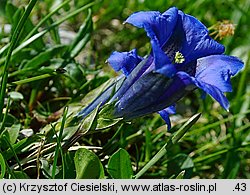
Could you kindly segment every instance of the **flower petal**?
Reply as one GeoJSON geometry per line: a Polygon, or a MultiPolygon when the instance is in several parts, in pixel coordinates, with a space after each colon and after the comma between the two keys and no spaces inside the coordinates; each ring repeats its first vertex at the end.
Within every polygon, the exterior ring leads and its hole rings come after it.
{"type": "Polygon", "coordinates": [[[118,51],[113,52],[109,58],[107,59],[108,63],[112,66],[115,71],[120,71],[121,69],[123,73],[127,76],[129,75],[132,70],[133,70],[135,66],[141,62],[143,58],[137,55],[137,53],[136,49],[134,49],[128,52],[116,52],[118,51]]]}
{"type": "Polygon", "coordinates": [[[128,17],[125,23],[129,23],[139,28],[144,28],[147,33],[148,36],[152,39],[157,36],[157,39],[161,47],[165,42],[166,42],[172,33],[173,30],[175,26],[175,24],[177,20],[178,9],[174,7],[167,10],[167,11],[162,14],[160,12],[156,11],[145,11],[137,12],[128,17]]]}
{"type": "Polygon", "coordinates": [[[150,55],[149,56],[140,62],[126,78],[120,89],[116,92],[110,101],[114,101],[114,100],[122,98],[122,97],[126,92],[141,76],[145,74],[145,72],[149,69],[153,62],[153,57],[154,56],[150,55]]]}
{"type": "Polygon", "coordinates": [[[200,81],[204,82],[213,86],[215,86],[223,92],[230,92],[232,91],[232,87],[230,81],[230,77],[235,75],[236,74],[242,69],[244,65],[242,61],[237,58],[232,56],[220,55],[213,55],[207,57],[201,58],[197,60],[197,64],[195,78],[200,81]]]}
{"type": "Polygon", "coordinates": [[[187,61],[196,59],[207,55],[216,54],[220,54],[224,52],[224,46],[220,44],[214,40],[208,35],[208,31],[206,27],[198,20],[195,17],[185,14],[181,11],[179,11],[179,15],[180,15],[182,19],[183,29],[185,31],[186,39],[184,46],[183,44],[182,52],[185,57],[187,61]]]}
{"type": "Polygon", "coordinates": [[[229,103],[227,99],[221,90],[217,88],[217,87],[201,81],[195,80],[194,82],[196,86],[200,88],[210,95],[217,101],[218,101],[223,108],[228,111],[229,109],[229,103]]]}
{"type": "Polygon", "coordinates": [[[206,27],[198,20],[194,17],[184,13],[179,10],[178,13],[178,20],[172,35],[166,44],[164,44],[163,50],[166,52],[170,59],[170,60],[174,60],[175,53],[178,51],[183,55],[185,59],[185,63],[188,63],[198,58],[214,54],[222,54],[224,51],[224,46],[220,44],[214,40],[208,35],[208,31],[206,27]]]}
{"type": "Polygon", "coordinates": [[[175,103],[184,96],[188,93],[196,88],[191,78],[187,73],[183,72],[183,76],[179,71],[173,78],[169,78],[161,74],[155,73],[154,71],[143,76],[134,83],[125,93],[122,98],[120,98],[116,105],[116,110],[114,115],[117,117],[122,117],[127,120],[129,120],[141,116],[155,112],[157,112],[175,103]]]}
{"type": "Polygon", "coordinates": [[[171,128],[171,122],[169,116],[171,114],[175,114],[176,112],[175,106],[173,105],[171,106],[170,106],[158,112],[165,122],[166,122],[166,123],[169,131],[171,128]]]}
{"type": "Polygon", "coordinates": [[[165,75],[165,76],[170,78],[173,77],[177,70],[176,69],[175,65],[171,63],[170,59],[168,57],[159,46],[159,45],[156,40],[151,40],[152,47],[154,59],[155,67],[155,71],[161,74],[165,75]]]}
{"type": "Polygon", "coordinates": [[[211,96],[217,101],[218,101],[223,108],[227,110],[229,109],[229,103],[227,99],[224,95],[222,91],[218,88],[215,86],[211,85],[193,77],[189,76],[187,73],[183,72],[178,72],[177,74],[181,79],[182,77],[182,81],[185,82],[187,87],[192,86],[191,83],[192,83],[207,93],[211,96]]]}
{"type": "MultiPolygon", "coordinates": [[[[172,80],[160,74],[154,73],[155,72],[151,72],[149,73],[144,75],[139,78],[125,93],[119,100],[116,105],[117,110],[115,114],[119,117],[121,114],[126,120],[127,116],[130,118],[135,112],[137,116],[146,112],[140,111],[137,113],[134,111],[138,110],[143,109],[155,103],[165,91],[165,90],[172,82],[172,80]]],[[[165,107],[161,107],[161,109],[155,110],[154,111],[154,112],[160,110],[165,107]]]]}

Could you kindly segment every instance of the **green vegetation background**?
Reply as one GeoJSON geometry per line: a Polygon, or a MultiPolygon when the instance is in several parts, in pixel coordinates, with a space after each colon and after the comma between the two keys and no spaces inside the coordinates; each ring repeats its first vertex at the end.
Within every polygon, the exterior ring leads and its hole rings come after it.
{"type": "MultiPolygon", "coordinates": [[[[18,40],[13,34],[29,1],[0,0],[0,66],[1,86],[4,82],[4,75],[8,78],[6,84],[7,93],[1,92],[1,103],[4,107],[0,125],[0,162],[2,178],[127,178],[135,177],[146,178],[250,178],[250,125],[249,120],[250,106],[250,36],[249,32],[250,0],[194,0],[175,1],[171,0],[125,0],[79,1],[45,0],[37,1],[31,13],[23,25],[18,40]],[[70,133],[59,133],[59,137],[54,136],[56,131],[62,132],[67,116],[64,107],[68,104],[69,112],[75,112],[87,104],[91,100],[91,96],[87,94],[105,82],[117,75],[105,62],[113,50],[128,51],[136,47],[140,56],[148,55],[150,48],[149,41],[144,31],[122,23],[132,12],[144,10],[158,10],[163,12],[171,6],[175,6],[185,12],[196,17],[208,27],[215,25],[218,21],[229,20],[235,25],[235,35],[216,40],[225,45],[227,54],[236,56],[242,59],[245,64],[244,70],[232,80],[233,92],[227,94],[231,106],[229,112],[224,111],[212,98],[208,97],[204,100],[200,99],[201,92],[197,91],[182,99],[177,106],[177,114],[171,117],[173,128],[168,132],[165,123],[157,114],[144,117],[120,126],[115,126],[104,131],[84,136],[79,142],[77,146],[64,153],[61,147],[53,147],[70,133]],[[183,127],[183,123],[193,115],[199,112],[203,114],[199,119],[178,142],[167,148],[166,152],[152,164],[153,157],[171,138],[171,134],[183,127]],[[11,57],[8,62],[8,51],[11,38],[15,43],[11,57]],[[150,165],[145,172],[140,172],[149,161],[150,165]]],[[[66,131],[71,132],[70,126],[66,131]]]]}

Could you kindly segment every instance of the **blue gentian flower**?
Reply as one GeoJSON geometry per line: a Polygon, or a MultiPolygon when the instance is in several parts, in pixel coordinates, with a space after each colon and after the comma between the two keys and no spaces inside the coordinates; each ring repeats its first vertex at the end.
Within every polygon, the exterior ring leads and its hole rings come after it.
{"type": "Polygon", "coordinates": [[[114,102],[113,116],[116,118],[121,118],[128,120],[155,112],[159,112],[170,128],[169,114],[174,114],[174,109],[173,105],[180,99],[193,90],[199,88],[219,102],[222,107],[227,110],[229,109],[229,103],[223,92],[232,92],[232,87],[229,79],[239,72],[243,67],[242,61],[235,57],[224,55],[224,46],[215,41],[209,36],[207,28],[198,20],[194,17],[184,13],[176,8],[172,7],[162,14],[157,11],[143,11],[132,14],[125,22],[144,29],[150,39],[152,50],[150,54],[144,58],[137,55],[136,49],[128,52],[113,52],[107,61],[117,71],[122,71],[125,75],[118,78],[119,84],[113,96],[112,85],[108,88],[91,104],[79,113],[83,117],[89,113],[99,104],[110,103],[114,102]]]}

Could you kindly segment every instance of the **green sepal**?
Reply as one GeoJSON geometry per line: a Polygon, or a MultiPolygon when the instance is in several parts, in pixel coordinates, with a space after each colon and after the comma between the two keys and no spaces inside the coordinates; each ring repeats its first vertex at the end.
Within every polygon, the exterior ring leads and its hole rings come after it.
{"type": "Polygon", "coordinates": [[[98,112],[100,107],[100,103],[92,112],[83,119],[83,121],[79,127],[79,129],[78,130],[82,133],[80,134],[84,134],[92,130],[95,130],[97,125],[97,120],[98,112]]]}
{"type": "Polygon", "coordinates": [[[100,111],[98,115],[96,130],[101,130],[105,129],[110,128],[120,122],[123,118],[116,118],[113,116],[114,108],[116,101],[111,102],[113,103],[108,103],[103,106],[103,107],[100,111]]]}

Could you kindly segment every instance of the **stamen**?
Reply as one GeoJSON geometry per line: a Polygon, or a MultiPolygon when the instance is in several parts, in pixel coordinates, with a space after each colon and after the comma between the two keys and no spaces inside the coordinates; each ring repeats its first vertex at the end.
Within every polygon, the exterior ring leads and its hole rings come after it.
{"type": "Polygon", "coordinates": [[[175,55],[174,62],[177,63],[183,63],[185,60],[184,56],[183,55],[183,54],[178,51],[175,53],[175,55]]]}

